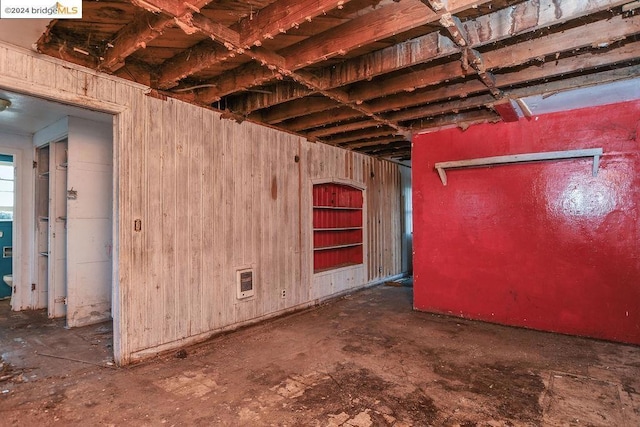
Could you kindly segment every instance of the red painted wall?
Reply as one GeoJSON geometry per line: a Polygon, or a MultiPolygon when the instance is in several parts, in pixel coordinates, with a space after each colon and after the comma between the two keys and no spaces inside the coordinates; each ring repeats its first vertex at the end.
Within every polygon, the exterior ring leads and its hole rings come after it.
{"type": "Polygon", "coordinates": [[[546,115],[511,123],[475,125],[463,132],[457,128],[415,136],[412,156],[414,232],[414,305],[416,309],[518,326],[640,344],[640,135],[640,100],[546,115]],[[587,159],[542,162],[448,171],[448,186],[443,186],[434,168],[435,162],[501,155],[602,147],[604,151],[598,176],[591,177],[592,161],[587,159]]]}

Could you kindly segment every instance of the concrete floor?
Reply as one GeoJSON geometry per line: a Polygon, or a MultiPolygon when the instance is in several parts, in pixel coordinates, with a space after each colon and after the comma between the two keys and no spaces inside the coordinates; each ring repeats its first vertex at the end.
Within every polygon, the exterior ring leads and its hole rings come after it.
{"type": "Polygon", "coordinates": [[[511,328],[416,312],[411,309],[412,290],[408,287],[379,286],[331,302],[322,306],[225,335],[193,347],[126,368],[115,368],[110,362],[111,330],[109,323],[66,331],[62,322],[47,320],[45,313],[10,313],[5,305],[0,306],[0,353],[4,360],[0,375],[0,425],[111,425],[352,426],[640,426],[640,347],[511,328]]]}

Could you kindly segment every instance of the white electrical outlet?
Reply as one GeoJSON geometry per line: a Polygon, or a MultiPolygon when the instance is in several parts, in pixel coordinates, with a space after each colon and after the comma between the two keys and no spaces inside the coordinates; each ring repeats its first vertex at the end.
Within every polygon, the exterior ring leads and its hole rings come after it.
{"type": "Polygon", "coordinates": [[[286,298],[286,291],[287,290],[283,289],[281,291],[281,298],[284,298],[282,299],[286,298]]]}

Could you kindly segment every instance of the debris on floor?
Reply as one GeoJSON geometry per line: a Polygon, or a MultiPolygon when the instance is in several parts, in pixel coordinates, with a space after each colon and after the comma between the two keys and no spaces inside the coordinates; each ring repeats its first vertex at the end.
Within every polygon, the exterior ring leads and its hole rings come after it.
{"type": "Polygon", "coordinates": [[[107,369],[100,365],[110,357],[111,328],[106,324],[72,330],[65,329],[62,324],[14,317],[14,323],[31,324],[30,332],[13,327],[10,319],[0,323],[0,351],[4,376],[19,372],[19,376],[0,383],[0,412],[6,425],[85,425],[89,418],[94,425],[173,425],[330,426],[353,427],[388,426],[563,426],[567,425],[614,426],[640,426],[640,347],[496,325],[412,311],[412,288],[407,286],[377,286],[314,308],[215,337],[207,342],[166,354],[131,367],[107,369]],[[90,362],[92,364],[39,356],[34,351],[90,362]],[[18,383],[17,377],[29,379],[18,383]]]}

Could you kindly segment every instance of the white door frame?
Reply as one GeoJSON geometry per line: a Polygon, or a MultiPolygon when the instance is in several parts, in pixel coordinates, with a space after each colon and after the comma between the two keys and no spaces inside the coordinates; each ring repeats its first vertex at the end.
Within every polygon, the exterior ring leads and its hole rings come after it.
{"type": "Polygon", "coordinates": [[[118,203],[119,181],[118,177],[119,161],[119,141],[124,132],[120,115],[130,111],[127,106],[83,96],[70,92],[61,91],[56,89],[39,86],[25,79],[20,79],[0,74],[0,88],[8,91],[85,109],[111,114],[113,118],[113,237],[112,293],[113,321],[114,356],[117,362],[123,357],[123,351],[121,339],[121,329],[119,299],[120,294],[119,255],[119,208],[118,203]]]}

